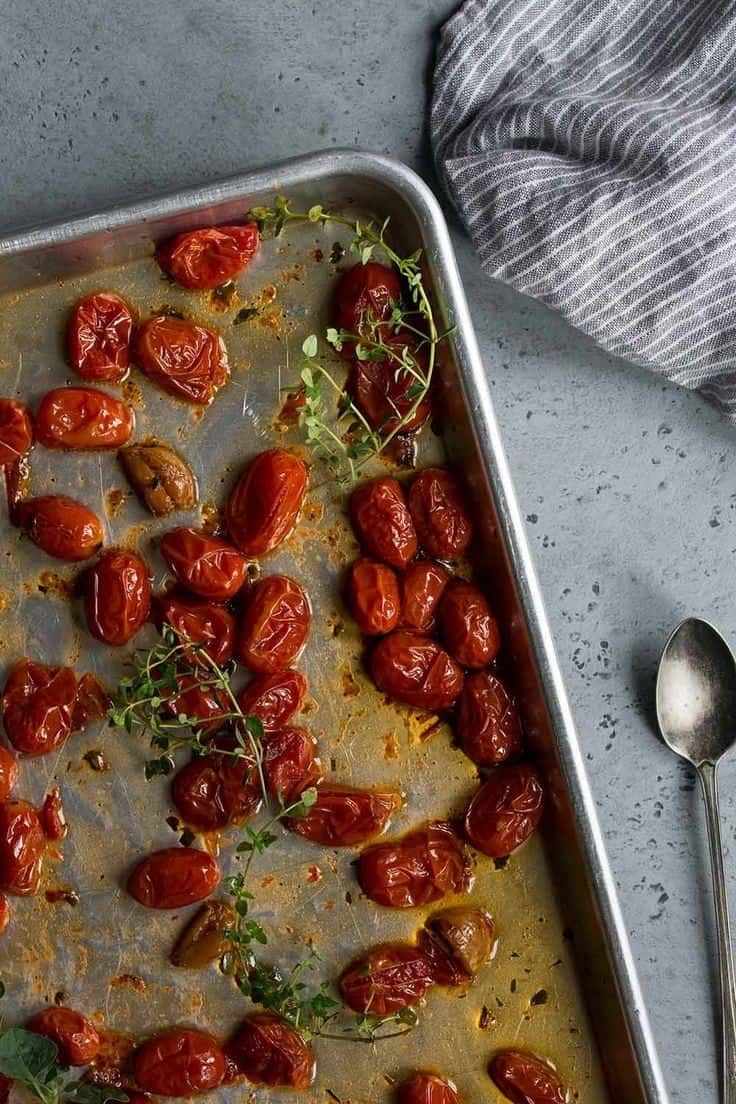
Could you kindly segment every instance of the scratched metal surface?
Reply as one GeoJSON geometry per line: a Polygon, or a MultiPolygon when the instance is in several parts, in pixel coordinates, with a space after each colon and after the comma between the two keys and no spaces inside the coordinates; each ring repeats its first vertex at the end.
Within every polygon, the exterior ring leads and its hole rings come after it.
{"type": "MultiPolygon", "coordinates": [[[[123,883],[133,863],[149,851],[178,841],[165,819],[173,813],[167,780],[143,781],[146,743],[101,725],[73,738],[57,755],[23,762],[17,795],[39,802],[49,785],[59,784],[70,825],[59,859],[47,862],[41,894],[32,900],[12,900],[12,923],[0,946],[0,969],[6,982],[5,1019],[15,1024],[57,996],[110,1029],[142,1035],[172,1024],[193,1024],[226,1036],[250,1007],[215,967],[203,972],[178,971],[166,961],[173,939],[191,910],[156,914],[126,896],[123,883]],[[80,895],[78,906],[47,903],[44,890],[70,886],[80,895]],[[83,757],[90,749],[101,749],[111,771],[93,772],[83,757]]],[[[83,293],[104,288],[120,292],[144,315],[166,304],[221,328],[228,346],[233,376],[204,416],[155,389],[136,371],[122,390],[135,407],[138,437],[154,431],[184,450],[199,479],[201,506],[174,523],[195,524],[221,506],[230,486],[250,456],[278,441],[299,449],[299,431],[279,427],[280,388],[296,380],[298,354],[304,334],[322,329],[336,270],[329,257],[335,231],[304,227],[265,247],[237,284],[238,299],[227,312],[209,296],[170,287],[150,258],[7,295],[0,302],[0,393],[35,404],[48,388],[73,381],[64,360],[63,331],[69,307],[83,293]],[[242,325],[232,325],[237,308],[257,306],[259,314],[242,325]]],[[[509,1044],[551,1055],[581,1102],[603,1104],[607,1095],[545,849],[536,838],[500,870],[481,857],[472,897],[496,919],[500,943],[494,960],[467,993],[439,989],[429,995],[417,1030],[407,1038],[381,1044],[375,1055],[369,1047],[316,1041],[318,1079],[302,1100],[325,1102],[329,1088],[343,1104],[384,1104],[394,1098],[390,1082],[416,1067],[436,1069],[455,1079],[467,1102],[496,1098],[485,1070],[492,1052],[509,1044]],[[477,1026],[483,1004],[493,1011],[496,1023],[483,1032],[477,1026]],[[531,1001],[543,989],[546,1003],[531,1001]]],[[[262,563],[262,572],[285,571],[307,586],[314,609],[311,637],[299,664],[309,679],[312,702],[303,720],[316,734],[326,771],[340,781],[397,786],[406,797],[390,831],[401,832],[428,819],[460,813],[477,782],[473,766],[452,744],[446,726],[422,737],[429,724],[407,709],[386,704],[364,675],[362,643],[339,597],[343,569],[357,551],[339,492],[320,467],[314,467],[303,517],[287,545],[262,563]]],[[[286,833],[254,866],[258,913],[269,933],[269,953],[280,962],[296,961],[311,940],[320,954],[325,976],[334,978],[348,959],[376,942],[412,936],[427,914],[421,910],[395,914],[361,899],[353,870],[354,851],[325,851],[286,833]]],[[[2,520],[0,675],[23,653],[48,663],[69,662],[115,685],[126,651],[106,648],[87,636],[79,600],[69,594],[77,570],[48,559],[2,520]]],[[[56,456],[37,447],[32,457],[32,489],[77,495],[105,518],[107,544],[137,548],[150,565],[157,591],[166,577],[155,543],[172,521],[154,521],[140,509],[112,455],[56,456]]],[[[225,1100],[294,1101],[294,1094],[236,1087],[218,1094],[225,1100]]],[[[218,840],[223,875],[234,871],[235,830],[218,840]]],[[[442,460],[441,441],[425,432],[421,462],[442,460]]]]}

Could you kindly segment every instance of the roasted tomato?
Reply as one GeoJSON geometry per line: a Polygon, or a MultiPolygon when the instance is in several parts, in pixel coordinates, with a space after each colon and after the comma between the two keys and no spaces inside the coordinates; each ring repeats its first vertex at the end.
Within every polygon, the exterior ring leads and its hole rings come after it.
{"type": "Polygon", "coordinates": [[[291,669],[271,675],[254,678],[239,695],[238,702],[244,714],[257,717],[266,732],[273,732],[285,727],[300,709],[307,692],[307,681],[299,671],[291,669]]]}
{"type": "Polygon", "coordinates": [[[245,554],[252,557],[259,557],[273,550],[287,537],[294,527],[305,495],[307,484],[307,468],[301,459],[282,449],[274,449],[263,452],[254,458],[233,489],[228,500],[226,512],[227,529],[234,544],[245,554]]]}
{"type": "Polygon", "coordinates": [[[491,918],[479,909],[468,906],[457,906],[443,910],[429,918],[419,936],[419,945],[431,964],[435,983],[446,986],[456,986],[466,984],[479,973],[492,954],[495,931],[491,918]]]}
{"type": "Polygon", "coordinates": [[[213,1090],[222,1082],[225,1072],[225,1058],[221,1047],[212,1035],[195,1029],[179,1028],[162,1033],[150,1039],[139,1048],[134,1059],[134,1074],[136,1082],[146,1092],[173,1097],[184,1097],[213,1090]]]}
{"type": "Polygon", "coordinates": [[[72,719],[72,731],[81,731],[91,722],[102,720],[106,717],[111,704],[110,698],[105,688],[96,675],[86,672],[80,679],[78,685],[72,719]]]}
{"type": "Polygon", "coordinates": [[[254,587],[242,619],[238,645],[238,655],[250,670],[259,674],[271,674],[284,671],[294,662],[304,646],[310,629],[311,613],[307,596],[298,583],[285,575],[273,575],[264,579],[254,587]]]}
{"type": "Polygon", "coordinates": [[[21,459],[30,449],[33,439],[33,427],[30,415],[23,405],[13,400],[5,398],[0,398],[0,467],[4,467],[21,459]]]}
{"type": "Polygon", "coordinates": [[[443,566],[428,560],[419,560],[409,565],[401,578],[402,605],[399,624],[402,629],[421,634],[430,634],[435,630],[437,610],[451,576],[443,566]]]}
{"type": "Polygon", "coordinates": [[[436,641],[428,637],[402,631],[396,631],[380,640],[374,649],[371,659],[371,673],[376,687],[396,700],[423,710],[439,712],[452,706],[460,694],[463,686],[463,673],[459,666],[436,641]]]}
{"type": "MultiPolygon", "coordinates": [[[[10,921],[10,908],[9,903],[5,895],[0,893],[0,936],[4,933],[7,928],[10,921]]],[[[3,1101],[3,1089],[5,1087],[0,1080],[0,1101],[3,1101]]]]}
{"type": "Polygon", "coordinates": [[[177,909],[204,899],[213,891],[221,878],[217,862],[206,852],[188,847],[171,847],[154,852],[139,863],[132,872],[127,884],[128,892],[138,901],[147,907],[157,909],[177,909]]]}
{"type": "Polygon", "coordinates": [[[528,839],[538,827],[542,815],[544,803],[544,792],[540,778],[534,767],[528,764],[517,764],[498,767],[487,781],[483,783],[469,804],[465,818],[465,829],[467,837],[477,849],[494,858],[507,856],[528,839]]]}
{"type": "Polygon", "coordinates": [[[156,252],[156,261],[181,286],[193,290],[213,289],[233,279],[252,259],[259,247],[259,233],[255,223],[249,222],[243,225],[215,227],[182,233],[159,246],[156,252]]]}
{"type": "Polygon", "coordinates": [[[20,502],[16,507],[14,519],[36,545],[49,555],[59,559],[73,562],[87,559],[96,553],[103,544],[103,527],[97,515],[85,505],[69,497],[47,495],[20,502]]]}
{"type": "Polygon", "coordinates": [[[16,895],[25,896],[34,894],[38,888],[43,860],[45,838],[37,811],[27,802],[10,800],[0,804],[0,890],[16,895]]]}
{"type": "Polygon", "coordinates": [[[355,491],[352,497],[350,507],[353,527],[364,551],[379,560],[383,561],[400,570],[404,569],[416,555],[418,545],[416,532],[401,487],[397,481],[388,477],[381,477],[355,491]]]}
{"type": "Polygon", "coordinates": [[[551,1064],[537,1056],[516,1051],[506,1051],[495,1056],[489,1067],[489,1073],[496,1086],[512,1104],[568,1104],[569,1094],[551,1064]]]}
{"type": "MultiPolygon", "coordinates": [[[[419,429],[427,420],[431,411],[431,404],[426,398],[421,401],[412,416],[408,417],[416,401],[412,388],[416,377],[392,360],[375,361],[354,359],[347,385],[349,394],[372,428],[384,434],[391,434],[401,425],[402,432],[408,433],[419,429]]],[[[411,347],[414,341],[403,342],[411,347]]],[[[392,344],[398,340],[394,336],[392,344]]]]}
{"type": "Polygon", "coordinates": [[[200,729],[202,733],[212,735],[221,729],[231,711],[231,706],[225,691],[214,685],[202,685],[194,674],[185,674],[179,677],[179,690],[167,697],[165,706],[170,714],[177,717],[183,715],[193,722],[192,726],[200,729]]]}
{"type": "Polygon", "coordinates": [[[58,787],[54,787],[46,795],[39,811],[39,819],[43,829],[45,837],[52,842],[57,842],[65,837],[67,830],[67,824],[58,787]]]}
{"type": "Polygon", "coordinates": [[[86,380],[117,382],[122,381],[128,373],[130,361],[130,345],[133,326],[132,314],[125,301],[115,294],[102,292],[88,296],[74,307],[71,314],[68,332],[68,347],[70,362],[77,373],[86,380]]]}
{"type": "Polygon", "coordinates": [[[58,1048],[61,1065],[74,1067],[87,1065],[95,1059],[100,1048],[100,1036],[92,1023],[79,1013],[69,1008],[61,1006],[53,1006],[35,1015],[27,1022],[27,1029],[51,1040],[58,1048]]]}
{"type": "Polygon", "coordinates": [[[156,601],[156,612],[159,622],[168,624],[176,631],[180,638],[202,646],[202,650],[217,664],[223,664],[229,661],[234,651],[236,623],[233,615],[221,605],[189,598],[185,600],[175,595],[168,595],[156,601]]]}
{"type": "Polygon", "coordinates": [[[116,449],[127,443],[132,434],[135,423],[134,413],[128,405],[102,391],[87,387],[63,387],[48,392],[41,401],[36,418],[36,434],[38,442],[51,449],[92,450],[116,449]]]}
{"type": "Polygon", "coordinates": [[[367,635],[381,635],[391,631],[397,626],[400,610],[400,600],[399,581],[393,569],[377,560],[362,557],[353,563],[348,578],[347,590],[352,613],[361,631],[367,635]]]}
{"type": "Polygon", "coordinates": [[[384,831],[392,814],[402,806],[401,796],[394,792],[382,790],[364,790],[330,784],[321,786],[318,790],[317,801],[309,809],[305,817],[287,820],[287,827],[312,842],[330,847],[357,846],[378,835],[384,831]]]}
{"type": "Polygon", "coordinates": [[[197,595],[215,601],[223,601],[235,595],[240,589],[245,581],[247,573],[247,559],[226,541],[200,533],[193,529],[183,527],[169,531],[161,541],[161,553],[169,568],[183,586],[197,595]]]}
{"type": "Polygon", "coordinates": [[[174,804],[184,821],[200,831],[210,831],[223,828],[232,824],[242,824],[258,811],[261,803],[261,794],[258,773],[241,758],[220,754],[194,757],[178,771],[172,785],[172,793],[174,804]]]}
{"type": "Polygon", "coordinates": [[[4,747],[0,746],[0,801],[4,801],[8,797],[16,783],[18,778],[19,771],[17,759],[10,750],[4,747]]]}
{"type": "Polygon", "coordinates": [[[425,956],[417,947],[401,944],[393,944],[373,950],[349,966],[340,979],[340,990],[346,1004],[357,1013],[364,1014],[370,1013],[380,1017],[391,1015],[419,1003],[434,983],[429,964],[425,956]]]}
{"type": "MultiPolygon", "coordinates": [[[[342,275],[335,294],[333,317],[335,328],[357,335],[368,335],[370,323],[382,322],[390,317],[392,305],[401,298],[401,285],[399,276],[395,269],[370,260],[367,264],[358,264],[349,269],[342,275]]],[[[341,354],[350,359],[355,352],[355,342],[344,342],[341,354]]],[[[379,334],[383,337],[390,335],[389,323],[379,328],[379,334]]]]}
{"type": "Polygon", "coordinates": [[[234,1062],[239,1072],[252,1083],[266,1085],[271,1087],[282,1086],[301,1090],[308,1088],[313,1079],[315,1066],[313,1053],[300,1034],[281,1018],[271,1013],[264,1012],[251,1014],[242,1021],[237,1032],[226,1048],[227,1054],[234,1062]]]}
{"type": "Polygon", "coordinates": [[[42,755],[57,749],[65,742],[71,732],[77,691],[77,680],[72,668],[43,665],[24,657],[16,663],[11,670],[4,689],[2,701],[3,720],[7,737],[15,749],[26,755],[42,755]]]}
{"type": "Polygon", "coordinates": [[[419,1071],[399,1089],[398,1104],[462,1104],[461,1098],[458,1094],[455,1086],[450,1082],[436,1075],[419,1071]]]}
{"type": "Polygon", "coordinates": [[[228,945],[226,934],[235,924],[236,914],[232,905],[227,901],[215,901],[206,901],[187,924],[179,936],[170,956],[171,963],[179,968],[201,969],[212,963],[220,960],[228,945]]]}
{"type": "Polygon", "coordinates": [[[479,671],[469,676],[466,680],[460,697],[455,728],[458,742],[465,753],[479,766],[489,766],[498,764],[520,751],[522,744],[522,731],[517,706],[501,680],[489,671],[479,671]]]}
{"type": "Polygon", "coordinates": [[[148,618],[151,604],[151,591],[148,568],[138,556],[126,551],[109,550],[105,552],[88,574],[86,581],[86,618],[90,633],[99,640],[110,645],[122,645],[127,643],[138,631],[148,618]]]}
{"type": "Polygon", "coordinates": [[[440,604],[439,615],[441,633],[448,651],[458,663],[467,668],[481,668],[491,662],[499,652],[501,643],[499,626],[485,598],[478,588],[468,582],[456,581],[448,587],[440,604]]]}
{"type": "Polygon", "coordinates": [[[263,767],[266,783],[270,794],[287,805],[295,802],[302,791],[318,782],[321,777],[321,771],[318,763],[315,759],[315,742],[312,736],[303,729],[292,727],[282,729],[265,737],[263,743],[263,767]]]}
{"type": "Polygon", "coordinates": [[[393,908],[406,908],[429,904],[447,895],[467,892],[472,883],[470,865],[462,843],[447,824],[438,822],[410,833],[401,838],[373,845],[362,853],[358,862],[358,876],[363,892],[378,904],[393,908]]]}
{"type": "Polygon", "coordinates": [[[461,489],[455,478],[447,470],[430,468],[423,471],[414,479],[409,492],[409,508],[421,546],[426,554],[440,560],[454,560],[463,554],[469,546],[473,533],[473,527],[461,489]]]}
{"type": "Polygon", "coordinates": [[[152,318],[138,330],[135,342],[135,360],[147,376],[165,390],[182,399],[200,405],[208,405],[227,380],[229,373],[227,351],[221,335],[211,328],[169,315],[160,315],[152,318]]]}
{"type": "Polygon", "coordinates": [[[135,443],[120,450],[118,459],[130,483],[141,501],[154,516],[166,516],[178,510],[191,510],[198,502],[198,488],[196,478],[188,461],[172,446],[155,438],[149,438],[144,441],[135,443]]]}

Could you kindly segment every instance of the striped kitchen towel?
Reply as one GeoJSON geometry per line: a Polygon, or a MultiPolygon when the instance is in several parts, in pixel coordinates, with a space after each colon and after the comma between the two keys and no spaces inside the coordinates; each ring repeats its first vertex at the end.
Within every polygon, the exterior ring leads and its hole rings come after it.
{"type": "Polygon", "coordinates": [[[439,172],[476,246],[486,272],[553,306],[608,350],[647,366],[685,387],[698,388],[736,422],[736,0],[468,0],[442,29],[434,83],[430,131],[439,172]]]}

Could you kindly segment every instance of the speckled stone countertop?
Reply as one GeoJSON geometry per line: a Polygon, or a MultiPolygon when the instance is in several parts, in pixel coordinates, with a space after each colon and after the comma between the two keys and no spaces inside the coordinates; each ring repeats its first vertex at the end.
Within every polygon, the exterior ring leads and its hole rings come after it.
{"type": "MultiPolygon", "coordinates": [[[[549,311],[483,276],[464,235],[456,232],[456,247],[562,664],[663,1065],[675,1104],[716,1100],[715,980],[709,956],[712,936],[704,833],[695,779],[656,742],[651,725],[654,666],[668,631],[683,614],[702,614],[736,637],[731,558],[736,540],[735,431],[701,400],[601,352],[549,311]]],[[[221,0],[217,3],[129,0],[113,9],[84,0],[5,4],[0,22],[0,226],[8,229],[220,177],[316,148],[357,145],[402,158],[431,179],[423,121],[435,30],[455,6],[454,0],[321,0],[221,0]]],[[[721,780],[731,888],[734,884],[735,769],[727,766],[721,780]]]]}

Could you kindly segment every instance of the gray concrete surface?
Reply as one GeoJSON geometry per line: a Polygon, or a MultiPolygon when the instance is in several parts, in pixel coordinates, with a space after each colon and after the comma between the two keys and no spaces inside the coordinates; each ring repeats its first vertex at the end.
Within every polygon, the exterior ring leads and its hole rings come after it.
{"type": "MultiPolygon", "coordinates": [[[[717,1101],[711,927],[700,807],[693,777],[656,743],[650,726],[653,668],[666,633],[682,614],[703,614],[736,638],[732,575],[736,527],[735,431],[698,397],[663,385],[646,373],[603,354],[549,311],[484,278],[464,237],[457,233],[457,249],[562,662],[664,1067],[675,1104],[717,1101]]],[[[455,0],[239,0],[100,3],[9,0],[0,6],[0,226],[7,229],[211,179],[315,148],[355,144],[396,156],[429,173],[423,121],[435,29],[455,6],[455,0]]],[[[722,782],[727,847],[736,858],[735,769],[725,769],[722,782]]]]}

